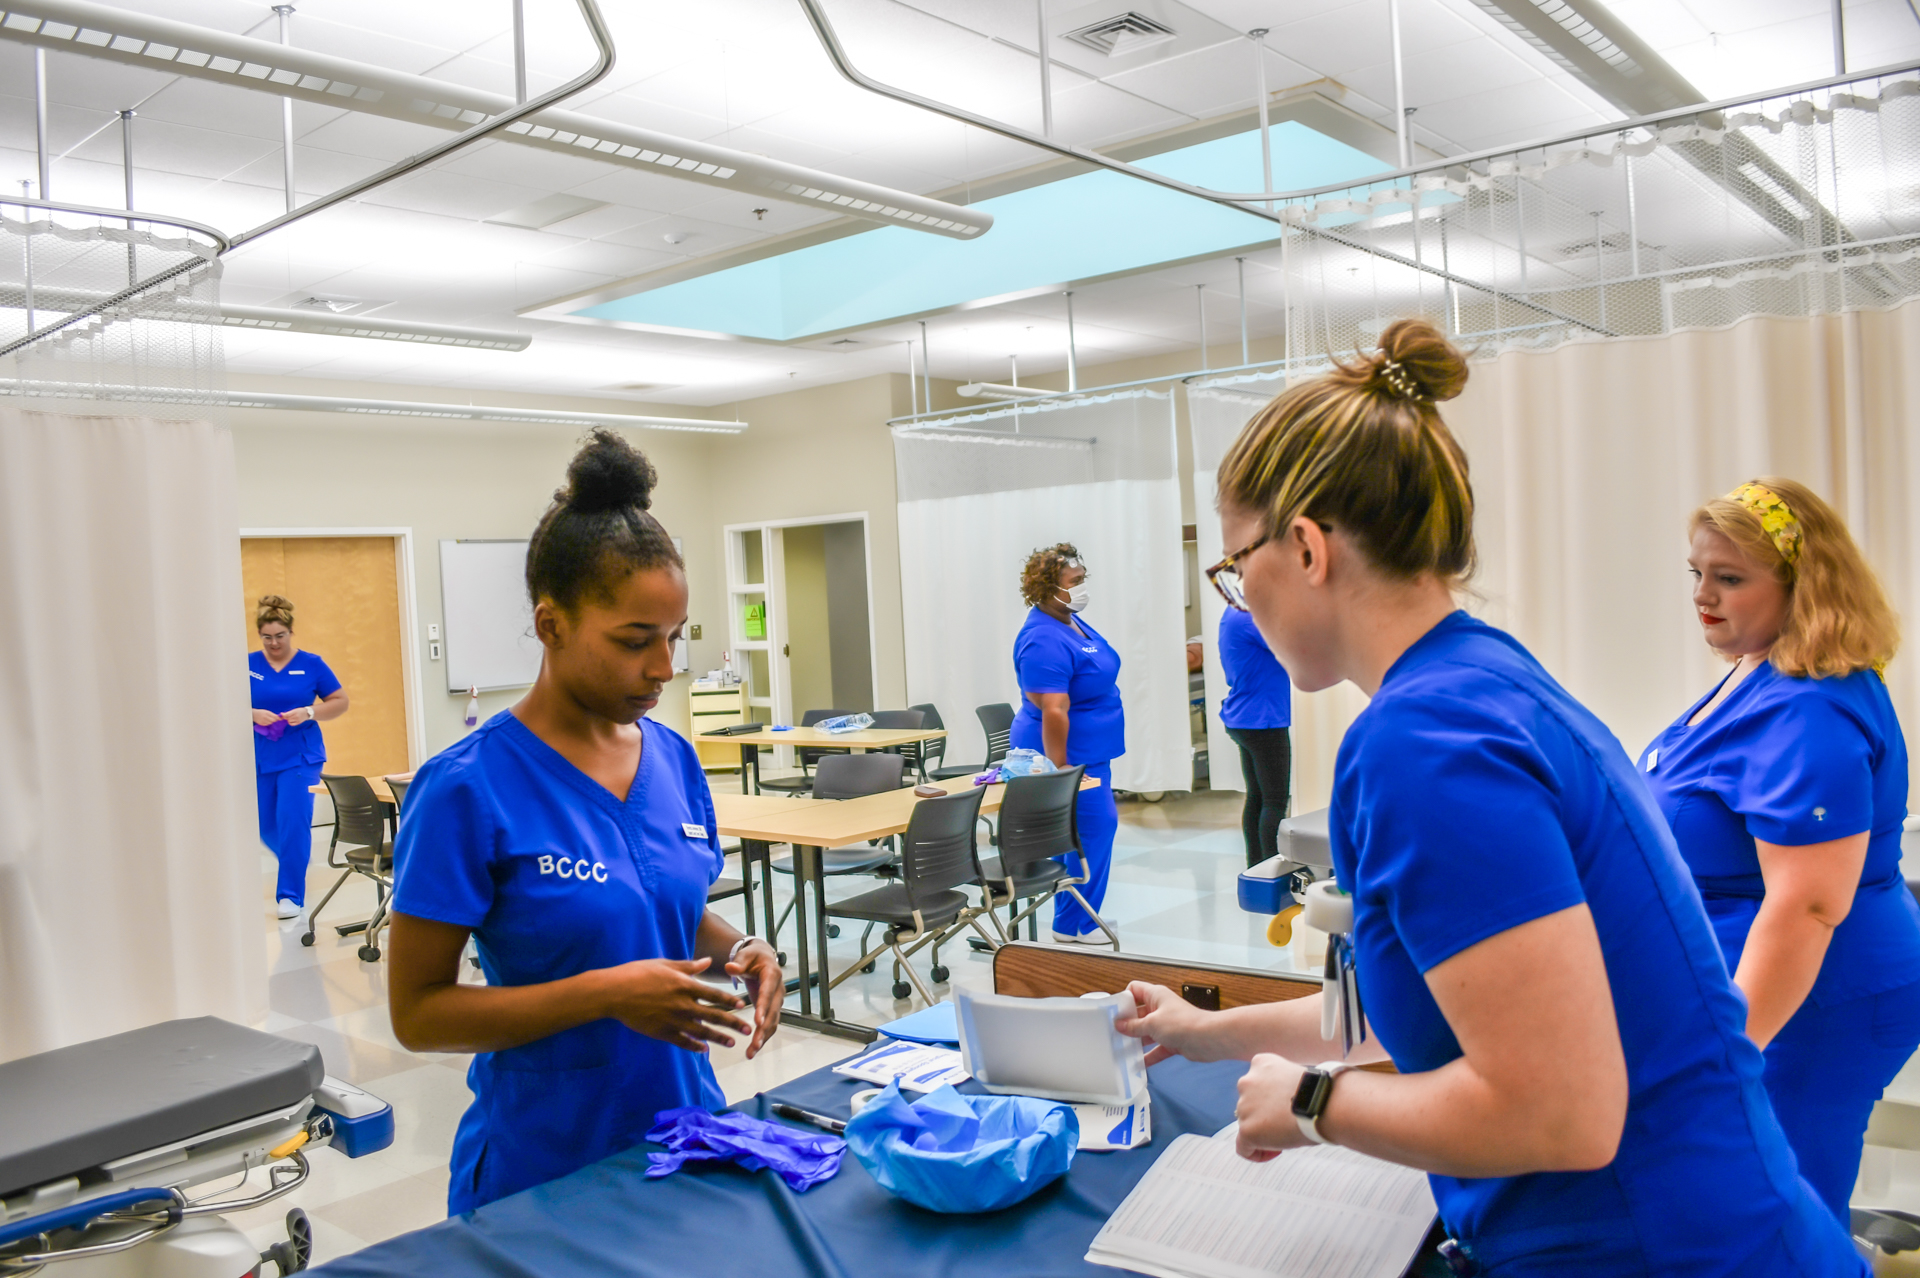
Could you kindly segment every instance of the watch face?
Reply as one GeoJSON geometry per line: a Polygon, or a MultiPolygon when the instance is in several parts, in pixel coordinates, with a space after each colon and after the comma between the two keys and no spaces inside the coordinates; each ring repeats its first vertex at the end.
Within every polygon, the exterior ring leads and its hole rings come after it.
{"type": "Polygon", "coordinates": [[[1317,1119],[1324,1108],[1331,1089],[1332,1076],[1317,1069],[1309,1069],[1302,1074],[1292,1101],[1292,1112],[1298,1116],[1317,1119]]]}

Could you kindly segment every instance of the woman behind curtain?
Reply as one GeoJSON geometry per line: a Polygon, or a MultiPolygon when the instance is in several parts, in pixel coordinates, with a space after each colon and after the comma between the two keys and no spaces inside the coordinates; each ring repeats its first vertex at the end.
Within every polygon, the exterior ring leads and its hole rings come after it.
{"type": "Polygon", "coordinates": [[[1920,1043],[1920,911],[1900,871],[1900,842],[1909,786],[1905,741],[1880,670],[1897,648],[1897,622],[1881,588],[1838,515],[1808,488],[1790,480],[1763,477],[1705,504],[1691,517],[1689,566],[1695,581],[1693,601],[1707,644],[1734,664],[1725,677],[1650,744],[1639,761],[1702,894],[1727,962],[1748,1002],[1747,1033],[1765,1051],[1767,1088],[1807,1180],[1844,1224],[1873,1104],[1920,1043]]]}

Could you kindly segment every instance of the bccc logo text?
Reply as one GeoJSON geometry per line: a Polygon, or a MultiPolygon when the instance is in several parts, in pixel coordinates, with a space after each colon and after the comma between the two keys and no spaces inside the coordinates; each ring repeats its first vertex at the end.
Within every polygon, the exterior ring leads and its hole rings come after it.
{"type": "Polygon", "coordinates": [[[593,882],[602,883],[608,881],[605,864],[596,862],[589,864],[584,858],[576,859],[563,856],[557,858],[550,855],[542,855],[538,858],[539,874],[544,875],[555,874],[562,878],[570,878],[581,881],[591,878],[593,882]]]}

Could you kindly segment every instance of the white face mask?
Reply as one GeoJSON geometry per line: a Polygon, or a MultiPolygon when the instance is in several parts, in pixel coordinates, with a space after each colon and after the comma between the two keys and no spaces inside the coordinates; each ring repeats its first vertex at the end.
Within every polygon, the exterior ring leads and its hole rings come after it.
{"type": "Polygon", "coordinates": [[[1083,612],[1087,607],[1090,601],[1090,591],[1088,586],[1083,583],[1074,587],[1064,590],[1067,596],[1066,607],[1072,613],[1077,614],[1083,612]]]}

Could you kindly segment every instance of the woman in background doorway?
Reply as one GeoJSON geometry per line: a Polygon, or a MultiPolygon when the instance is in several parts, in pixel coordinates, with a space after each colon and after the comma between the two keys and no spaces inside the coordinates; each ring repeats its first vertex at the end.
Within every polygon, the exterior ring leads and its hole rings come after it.
{"type": "Polygon", "coordinates": [[[317,783],[327,753],[318,722],[337,718],[348,709],[348,696],[323,658],[295,647],[293,603],[278,595],[261,596],[255,620],[262,648],[248,657],[256,767],[259,834],[278,859],[277,916],[281,919],[297,918],[304,907],[306,875],[311,849],[313,798],[310,787],[317,783]]]}
{"type": "Polygon", "coordinates": [[[1707,644],[1733,668],[1647,748],[1639,762],[1693,875],[1735,982],[1746,997],[1746,1033],[1765,1053],[1765,1084],[1806,1179],[1844,1225],[1873,1105],[1920,1043],[1920,912],[1900,870],[1900,844],[1908,791],[1908,757],[1901,728],[1880,670],[1898,647],[1897,620],[1878,580],[1838,515],[1811,490],[1790,480],[1763,477],[1703,505],[1689,521],[1693,601],[1707,644]]]}
{"type": "Polygon", "coordinates": [[[1219,655],[1229,690],[1220,707],[1220,722],[1239,749],[1246,796],[1242,819],[1248,866],[1276,855],[1279,823],[1290,814],[1290,756],[1291,690],[1287,672],[1274,656],[1249,612],[1230,607],[1223,615],[1218,630],[1219,655]]]}
{"type": "Polygon", "coordinates": [[[1074,545],[1062,543],[1033,552],[1024,566],[1020,590],[1031,611],[1016,638],[1013,657],[1022,701],[1010,732],[1010,745],[1042,752],[1059,768],[1086,764],[1086,775],[1101,782],[1096,788],[1081,791],[1077,801],[1077,827],[1089,880],[1080,890],[1092,915],[1069,892],[1056,896],[1052,932],[1057,943],[1119,944],[1112,927],[1098,917],[1108,880],[1118,820],[1110,761],[1124,753],[1124,713],[1116,681],[1121,663],[1118,652],[1080,616],[1088,604],[1087,571],[1074,545]]]}

